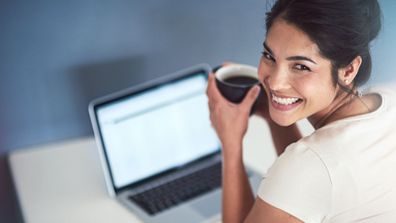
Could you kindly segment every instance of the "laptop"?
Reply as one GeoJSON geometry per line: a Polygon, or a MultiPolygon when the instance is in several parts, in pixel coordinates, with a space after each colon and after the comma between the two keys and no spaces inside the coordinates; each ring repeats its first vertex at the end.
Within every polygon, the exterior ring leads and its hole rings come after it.
{"type": "MultiPolygon", "coordinates": [[[[145,222],[153,223],[182,222],[213,222],[220,221],[221,203],[221,150],[218,138],[210,123],[206,93],[207,77],[211,69],[209,65],[200,64],[172,74],[164,76],[116,93],[92,101],[89,106],[90,117],[99,151],[107,187],[109,194],[120,202],[145,222]]],[[[256,189],[261,179],[260,175],[248,170],[251,183],[256,189]]]]}

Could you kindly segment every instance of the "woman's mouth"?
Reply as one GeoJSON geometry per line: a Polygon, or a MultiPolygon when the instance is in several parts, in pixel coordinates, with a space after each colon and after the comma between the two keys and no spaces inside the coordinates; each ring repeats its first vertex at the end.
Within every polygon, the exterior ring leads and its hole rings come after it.
{"type": "Polygon", "coordinates": [[[277,96],[271,93],[271,103],[274,108],[278,110],[285,111],[291,110],[292,109],[298,106],[303,100],[300,98],[295,97],[291,97],[277,96]]]}

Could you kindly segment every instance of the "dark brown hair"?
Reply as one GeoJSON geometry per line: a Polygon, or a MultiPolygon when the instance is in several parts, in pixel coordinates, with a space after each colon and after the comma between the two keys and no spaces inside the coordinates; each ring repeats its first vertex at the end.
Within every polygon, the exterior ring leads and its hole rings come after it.
{"type": "Polygon", "coordinates": [[[329,59],[332,63],[332,73],[335,83],[339,82],[337,72],[339,68],[347,67],[359,54],[362,58],[362,63],[354,82],[354,86],[360,86],[367,82],[370,77],[372,65],[370,51],[370,43],[379,33],[381,26],[381,11],[377,0],[278,0],[267,14],[266,21],[266,27],[268,31],[276,19],[283,19],[288,23],[296,26],[308,35],[312,41],[316,43],[322,56],[329,59]]]}

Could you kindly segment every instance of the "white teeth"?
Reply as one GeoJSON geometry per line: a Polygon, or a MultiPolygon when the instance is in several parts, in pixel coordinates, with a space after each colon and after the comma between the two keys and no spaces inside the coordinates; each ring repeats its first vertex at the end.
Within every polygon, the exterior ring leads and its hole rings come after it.
{"type": "Polygon", "coordinates": [[[281,98],[276,96],[272,94],[272,100],[279,104],[285,105],[289,105],[294,103],[298,101],[300,99],[298,98],[281,98]]]}

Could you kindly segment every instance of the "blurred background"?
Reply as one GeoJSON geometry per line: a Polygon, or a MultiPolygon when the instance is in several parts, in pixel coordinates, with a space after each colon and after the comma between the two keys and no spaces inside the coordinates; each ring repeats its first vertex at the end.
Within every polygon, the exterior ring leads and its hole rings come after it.
{"type": "MultiPolygon", "coordinates": [[[[93,135],[87,110],[88,102],[95,98],[198,63],[206,63],[215,66],[225,61],[234,61],[257,66],[265,33],[265,13],[271,6],[272,0],[227,0],[214,1],[208,0],[194,1],[172,0],[161,1],[149,0],[95,0],[42,1],[3,0],[0,9],[0,187],[0,222],[22,222],[7,162],[7,154],[25,147],[62,140],[93,135]]],[[[368,85],[387,82],[396,80],[395,54],[396,50],[396,16],[392,15],[396,10],[396,0],[381,0],[384,19],[382,32],[379,37],[373,44],[372,52],[373,60],[373,76],[368,85]]]]}

